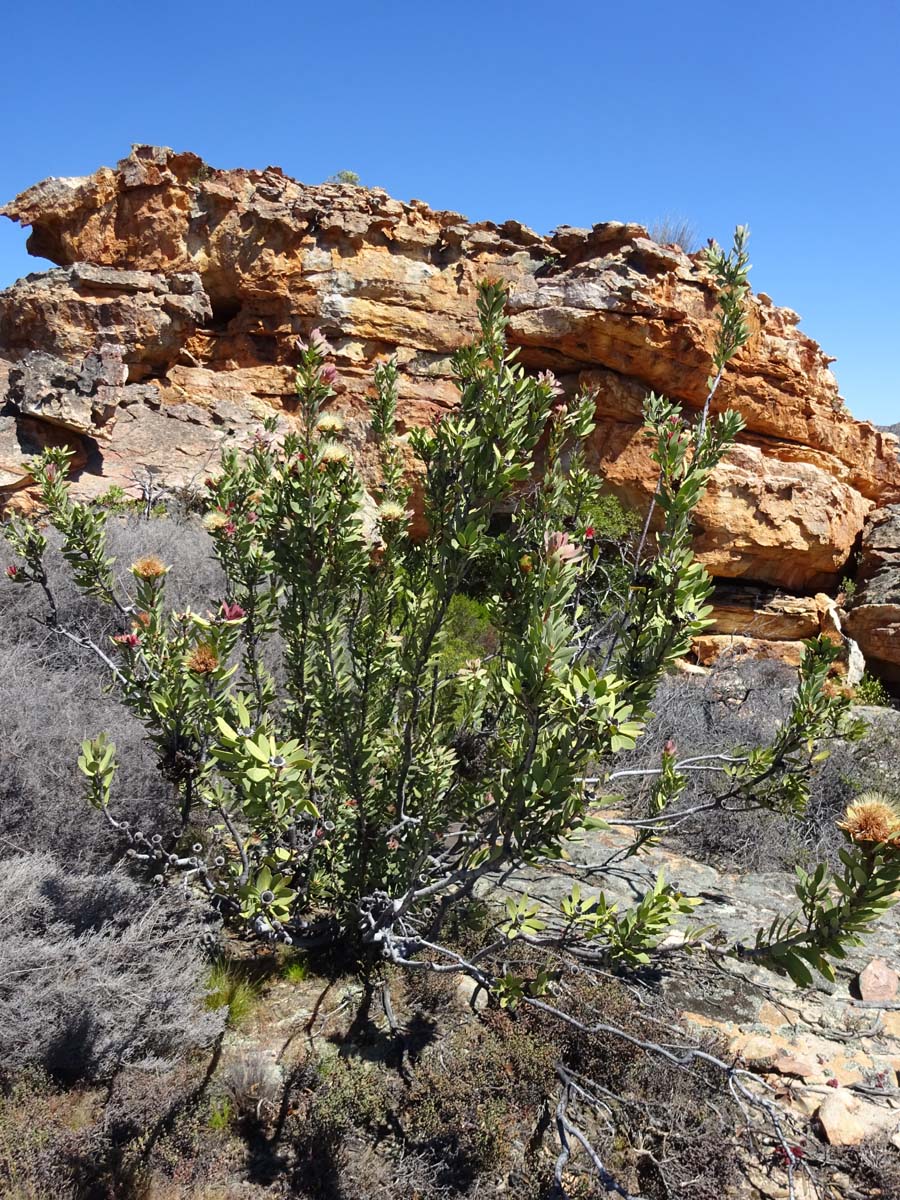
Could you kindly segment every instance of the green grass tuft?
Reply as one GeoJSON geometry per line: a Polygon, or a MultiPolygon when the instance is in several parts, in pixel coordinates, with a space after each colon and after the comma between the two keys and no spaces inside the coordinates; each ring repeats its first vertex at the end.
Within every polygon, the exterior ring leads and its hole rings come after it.
{"type": "Polygon", "coordinates": [[[228,1008],[227,1021],[229,1027],[236,1028],[244,1021],[251,1011],[258,997],[258,990],[252,982],[245,978],[235,964],[222,960],[213,965],[208,975],[205,1005],[208,1009],[218,1009],[224,1007],[228,1008]]]}

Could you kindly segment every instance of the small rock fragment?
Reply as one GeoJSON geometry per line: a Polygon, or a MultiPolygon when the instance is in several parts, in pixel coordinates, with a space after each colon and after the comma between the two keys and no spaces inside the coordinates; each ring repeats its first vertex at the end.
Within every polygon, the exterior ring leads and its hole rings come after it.
{"type": "Polygon", "coordinates": [[[464,975],[460,979],[456,989],[455,996],[459,1007],[478,1012],[486,1008],[488,1003],[488,992],[472,978],[464,975]]]}
{"type": "Polygon", "coordinates": [[[829,1145],[838,1146],[855,1145],[863,1141],[869,1131],[855,1111],[857,1103],[851,1093],[843,1089],[836,1089],[819,1107],[816,1116],[829,1145]]]}
{"type": "Polygon", "coordinates": [[[776,1057],[771,1068],[780,1075],[787,1075],[805,1079],[821,1074],[821,1068],[810,1060],[787,1053],[783,1053],[776,1057]]]}
{"type": "Polygon", "coordinates": [[[897,996],[898,988],[898,975],[883,958],[877,958],[870,961],[858,977],[858,985],[861,998],[868,1002],[885,1002],[893,1000],[897,996]]]}

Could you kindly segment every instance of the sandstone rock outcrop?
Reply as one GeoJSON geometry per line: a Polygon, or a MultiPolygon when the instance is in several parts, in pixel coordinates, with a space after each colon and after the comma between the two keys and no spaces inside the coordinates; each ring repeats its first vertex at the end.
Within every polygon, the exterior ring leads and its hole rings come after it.
{"type": "Polygon", "coordinates": [[[704,666],[710,665],[724,655],[737,659],[744,657],[774,659],[795,667],[800,665],[804,640],[821,635],[828,636],[841,650],[835,668],[850,686],[858,683],[865,671],[865,661],[856,643],[849,637],[846,629],[847,615],[840,610],[835,600],[821,592],[813,596],[784,595],[773,589],[732,584],[718,585],[712,596],[711,629],[693,640],[697,662],[704,666]]]}
{"type": "MultiPolygon", "coordinates": [[[[696,409],[704,399],[714,328],[715,288],[699,256],[653,243],[640,226],[606,222],[588,230],[563,227],[544,237],[514,221],[470,223],[456,213],[434,211],[420,201],[401,203],[380,190],[333,184],[306,187],[274,169],[214,171],[193,155],[139,145],[117,166],[80,179],[46,179],[0,210],[30,229],[29,249],[58,263],[59,269],[25,278],[0,295],[0,383],[7,401],[0,431],[0,499],[29,484],[25,456],[28,421],[66,429],[86,463],[77,484],[84,493],[127,482],[134,466],[157,468],[183,484],[214,460],[223,437],[244,437],[265,412],[290,416],[296,338],[319,324],[335,348],[341,406],[357,448],[365,453],[364,398],[376,356],[397,352],[401,368],[401,428],[428,421],[455,402],[448,358],[475,330],[475,285],[484,276],[503,277],[510,286],[510,335],[528,368],[555,370],[567,391],[585,384],[596,387],[598,424],[590,449],[592,461],[624,501],[644,505],[654,483],[648,444],[640,432],[640,407],[647,390],[656,389],[696,409]],[[120,346],[128,380],[101,381],[91,358],[108,345],[120,346]]],[[[738,408],[748,424],[740,444],[717,473],[697,515],[697,551],[714,575],[810,592],[836,585],[870,509],[900,499],[896,439],[844,411],[826,354],[797,328],[799,317],[760,295],[749,302],[752,337],[726,374],[716,402],[738,408]]]]}
{"type": "Polygon", "coordinates": [[[848,629],[875,671],[890,682],[900,682],[900,504],[891,504],[872,512],[864,527],[858,572],[859,589],[853,599],[848,618],[848,629]]]}

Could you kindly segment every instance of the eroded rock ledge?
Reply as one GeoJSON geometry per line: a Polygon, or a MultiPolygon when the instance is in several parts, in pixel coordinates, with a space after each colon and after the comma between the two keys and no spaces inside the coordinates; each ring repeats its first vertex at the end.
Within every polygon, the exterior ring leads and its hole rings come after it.
{"type": "MultiPolygon", "coordinates": [[[[593,461],[624,501],[643,504],[654,478],[639,423],[641,401],[651,387],[696,408],[705,395],[714,329],[715,288],[698,256],[655,244],[638,225],[608,223],[541,236],[512,220],[499,226],[393,199],[380,189],[297,183],[272,166],[262,171],[211,169],[194,155],[140,145],[116,167],[79,179],[49,179],[32,187],[0,211],[30,229],[29,249],[59,264],[59,269],[26,277],[0,295],[0,503],[28,495],[26,456],[44,441],[64,437],[79,449],[78,487],[85,495],[128,483],[133,469],[155,468],[181,484],[199,475],[216,456],[223,437],[241,439],[273,409],[290,423],[295,340],[320,324],[336,349],[340,406],[365,461],[364,397],[376,356],[397,352],[401,366],[401,427],[423,423],[455,401],[448,356],[473,335],[476,282],[486,276],[503,277],[511,287],[511,335],[528,367],[554,369],[567,389],[590,383],[598,390],[598,426],[590,447],[593,461]]],[[[738,408],[748,424],[740,443],[717,473],[698,514],[697,551],[715,576],[807,592],[835,589],[871,509],[900,501],[897,439],[844,411],[827,355],[797,328],[798,316],[759,294],[750,300],[751,339],[727,373],[717,403],[738,408]]]]}

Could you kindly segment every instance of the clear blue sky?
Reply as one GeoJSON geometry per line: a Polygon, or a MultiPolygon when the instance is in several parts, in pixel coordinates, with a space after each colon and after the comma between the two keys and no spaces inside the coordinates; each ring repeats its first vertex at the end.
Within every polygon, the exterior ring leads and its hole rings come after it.
{"type": "MultiPolygon", "coordinates": [[[[900,421],[900,7],[895,0],[761,0],[743,5],[729,0],[594,0],[318,1],[101,3],[96,0],[47,0],[42,5],[9,4],[0,22],[6,48],[0,73],[0,198],[5,200],[45,176],[83,174],[122,158],[135,141],[195,150],[216,167],[279,165],[301,180],[314,183],[345,167],[403,199],[416,197],[477,219],[519,219],[541,231],[611,219],[651,222],[668,214],[688,218],[700,236],[725,240],[738,221],[751,225],[755,287],[802,314],[802,327],[838,358],[835,371],[853,413],[883,423],[900,421]]],[[[24,254],[25,231],[0,220],[0,287],[42,265],[24,254]]]]}

